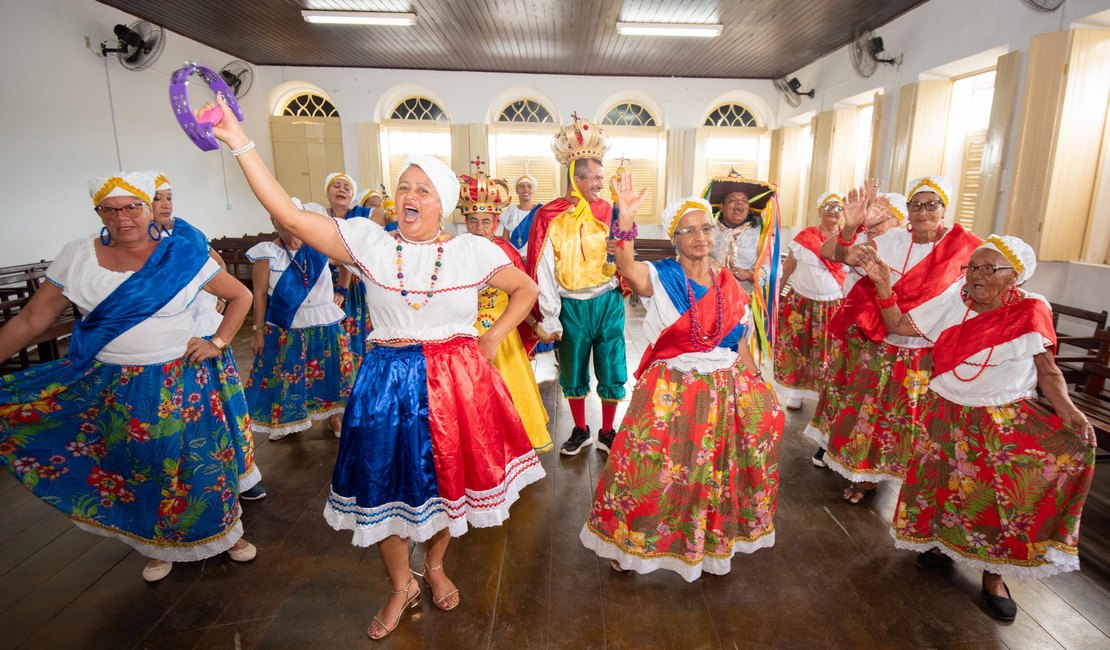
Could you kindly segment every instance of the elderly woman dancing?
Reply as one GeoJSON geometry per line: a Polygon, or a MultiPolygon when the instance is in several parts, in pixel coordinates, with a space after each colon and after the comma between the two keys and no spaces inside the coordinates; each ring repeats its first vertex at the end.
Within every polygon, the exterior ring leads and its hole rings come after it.
{"type": "Polygon", "coordinates": [[[824,243],[837,234],[843,210],[843,200],[837,193],[827,192],[819,198],[817,205],[819,224],[802,229],[788,246],[789,252],[783,267],[783,284],[790,286],[781,302],[774,348],[774,377],[778,394],[783,398],[788,409],[800,409],[804,398],[817,398],[824,371],[834,352],[834,342],[828,332],[828,322],[840,306],[846,274],[842,264],[822,258],[820,253],[824,243]]]}
{"type": "Polygon", "coordinates": [[[784,417],[771,386],[762,379],[747,347],[750,319],[747,294],[730,271],[709,265],[715,227],[709,202],[691,197],[665,207],[663,221],[678,253],[677,258],[648,263],[634,261],[633,241],[637,230],[633,220],[643,194],[635,194],[630,174],[624,174],[618,196],[620,210],[616,259],[619,271],[646,303],[645,332],[652,342],[639,365],[635,390],[599,481],[590,515],[579,536],[585,546],[612,562],[612,567],[645,573],[660,569],[671,570],[691,582],[705,572],[720,575],[728,573],[734,553],[750,553],[775,544],[774,521],[778,491],[778,457],[784,417]]]}
{"type": "Polygon", "coordinates": [[[260,476],[253,463],[249,414],[234,366],[225,366],[222,354],[250,308],[250,292],[208,257],[207,250],[178,235],[164,238],[153,220],[150,204],[155,188],[152,173],[122,173],[89,182],[93,205],[104,225],[99,238],[81,238],[66,245],[47,269],[47,280],[19,313],[0,332],[0,359],[9,357],[51,326],[72,300],[82,315],[73,332],[66,358],[0,379],[0,462],[39,497],[71,518],[79,528],[123,541],[150,560],[142,572],[145,580],[158,581],[170,573],[173,562],[200,560],[228,550],[233,561],[253,560],[257,550],[243,538],[238,494],[258,483],[260,476]],[[197,338],[192,305],[202,290],[228,301],[221,323],[212,339],[197,338]]]}
{"type": "Polygon", "coordinates": [[[920,551],[918,567],[936,567],[954,561],[983,571],[983,595],[993,616],[1012,621],[1017,610],[1002,577],[1037,578],[1079,569],[1078,547],[1081,512],[1093,477],[1095,434],[1089,422],[1071,401],[1053,355],[1056,342],[1050,307],[1044,298],[1018,288],[1033,274],[1037,261],[1031,248],[1017,237],[992,236],[971,255],[966,267],[966,282],[961,292],[952,292],[903,313],[894,298],[888,263],[875,256],[865,262],[886,326],[893,333],[921,335],[933,343],[933,373],[921,412],[926,413],[898,500],[892,531],[897,547],[920,551]],[[1056,414],[1051,414],[1037,403],[1037,387],[1042,390],[1056,414]]]}
{"type": "Polygon", "coordinates": [[[344,429],[324,515],[333,528],[353,530],[355,545],[377,544],[390,578],[392,595],[373,618],[367,635],[379,640],[394,631],[405,611],[417,605],[422,591],[410,571],[408,540],[426,542],[424,578],[439,610],[453,610],[460,602],[459,591],[443,569],[444,556],[450,537],[464,534],[470,526],[496,526],[505,520],[521,489],[545,475],[503,381],[491,364],[503,339],[525,316],[539,292],[532,280],[515,268],[497,245],[483,238],[445,233],[442,220],[454,209],[461,191],[457,178],[447,166],[430,155],[411,158],[404,165],[394,194],[399,215],[399,230],[391,235],[368,219],[336,220],[297,208],[266,167],[237,120],[218,97],[226,118],[212,132],[231,147],[255,193],[272,216],[295,237],[353,270],[363,279],[374,324],[373,343],[361,366],[344,415],[344,429]],[[475,335],[479,291],[486,284],[509,294],[505,312],[480,338],[475,335]]]}
{"type": "MultiPolygon", "coordinates": [[[[343,325],[349,338],[349,347],[356,371],[366,351],[366,341],[372,327],[366,303],[366,292],[358,277],[345,267],[339,267],[332,277],[335,303],[343,307],[345,314],[343,325]]],[[[364,206],[360,203],[352,205],[357,193],[357,184],[351,176],[341,172],[333,172],[326,177],[325,186],[328,202],[327,215],[335,219],[370,218],[374,208],[364,206]]],[[[371,195],[367,194],[360,197],[363,202],[371,195]]]]}

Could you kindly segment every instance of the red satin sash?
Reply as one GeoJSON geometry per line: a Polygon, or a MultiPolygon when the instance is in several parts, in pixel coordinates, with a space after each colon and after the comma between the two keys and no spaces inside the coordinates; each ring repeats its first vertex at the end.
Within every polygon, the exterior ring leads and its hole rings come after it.
{"type": "MultiPolygon", "coordinates": [[[[937,296],[954,283],[962,274],[960,266],[967,262],[970,255],[983,241],[957,224],[937,242],[927,257],[918,263],[896,282],[894,287],[898,297],[897,304],[902,312],[906,313],[937,296]]],[[[888,333],[877,305],[874,284],[869,277],[864,277],[855,284],[830,323],[829,331],[836,336],[845,337],[849,326],[857,324],[862,334],[874,342],[881,341],[888,333]]]]}
{"type": "MultiPolygon", "coordinates": [[[[649,344],[634,374],[636,380],[653,363],[658,360],[672,358],[684,353],[699,351],[691,343],[692,322],[690,309],[662,331],[657,341],[653,344],[649,344]]],[[[745,307],[750,303],[750,298],[732,274],[722,269],[717,278],[717,286],[722,295],[723,309],[723,326],[714,345],[716,345],[741,322],[745,307]]],[[[691,308],[697,310],[698,321],[703,324],[713,324],[716,319],[716,298],[715,293],[711,288],[691,308]]],[[[654,297],[659,300],[670,300],[666,293],[654,297]]]]}
{"type": "Polygon", "coordinates": [[[1008,306],[990,310],[960,324],[945,329],[935,341],[933,349],[933,373],[938,375],[953,370],[961,363],[979,352],[1016,339],[1028,333],[1039,333],[1052,342],[1051,346],[1054,351],[1057,341],[1050,308],[1040,299],[1026,298],[1008,306]]]}
{"type": "Polygon", "coordinates": [[[814,254],[825,266],[828,271],[836,280],[839,285],[843,288],[846,278],[846,272],[842,264],[826,259],[821,256],[821,248],[826,240],[818,228],[812,226],[804,229],[797,234],[793,241],[814,254]]]}

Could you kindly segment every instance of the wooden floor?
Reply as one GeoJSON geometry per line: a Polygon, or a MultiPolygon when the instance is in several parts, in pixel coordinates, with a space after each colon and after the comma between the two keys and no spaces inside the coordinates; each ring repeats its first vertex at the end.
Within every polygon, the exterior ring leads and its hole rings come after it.
{"type": "MultiPolygon", "coordinates": [[[[526,489],[505,526],[471,531],[450,546],[445,565],[462,592],[462,606],[450,613],[439,612],[427,598],[380,647],[401,648],[1088,648],[1110,648],[1110,478],[1100,466],[1083,518],[1082,571],[1037,581],[1009,581],[1011,592],[1021,609],[1013,624],[999,624],[984,611],[977,573],[957,567],[927,571],[915,568],[912,553],[894,549],[887,530],[896,494],[885,488],[862,506],[849,506],[839,497],[844,482],[833,473],[810,465],[814,445],[800,435],[814,404],[789,415],[783,443],[776,546],[734,560],[728,577],[707,576],[690,585],[674,574],[619,575],[577,541],[605,457],[591,448],[576,457],[543,456],[547,478],[526,489]]],[[[139,575],[146,561],[121,543],[78,530],[7,475],[0,477],[0,648],[371,648],[364,629],[389,591],[377,550],[350,546],[350,534],[332,531],[321,517],[337,442],[319,426],[279,442],[257,441],[257,457],[269,498],[243,505],[247,537],[260,548],[256,562],[238,565],[224,556],[176,567],[164,582],[148,586],[139,575]]],[[[538,371],[557,444],[569,434],[571,419],[546,356],[538,371]]],[[[644,347],[636,312],[629,312],[629,362],[634,365],[644,347]]],[[[250,345],[242,333],[235,343],[244,370],[250,345]]],[[[591,424],[596,429],[600,408],[590,403],[591,424]]],[[[413,551],[412,567],[421,568],[422,549],[413,551]]]]}

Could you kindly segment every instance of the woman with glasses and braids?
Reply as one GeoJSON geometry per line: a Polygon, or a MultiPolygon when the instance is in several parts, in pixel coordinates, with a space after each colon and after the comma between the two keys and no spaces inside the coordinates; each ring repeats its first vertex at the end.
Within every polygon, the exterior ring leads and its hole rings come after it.
{"type": "Polygon", "coordinates": [[[1018,288],[1032,276],[1037,261],[1031,247],[1014,236],[991,236],[966,259],[966,281],[960,289],[908,310],[900,307],[889,261],[869,251],[862,255],[887,329],[894,334],[921,336],[932,344],[932,377],[920,410],[924,415],[899,497],[892,526],[896,547],[919,551],[917,566],[930,569],[955,562],[982,571],[982,594],[993,616],[1012,621],[1018,612],[1002,576],[1035,579],[1079,569],[1078,547],[1081,512],[1093,477],[1096,439],[1092,426],[1070,400],[1061,372],[1053,360],[1056,341],[1050,306],[1044,298],[1018,288]],[[1056,413],[1050,413],[1036,401],[1039,387],[1056,413]]]}
{"type": "Polygon", "coordinates": [[[0,463],[39,497],[68,516],[81,529],[123,541],[149,560],[141,573],[150,582],[166,578],[175,562],[201,560],[228,551],[233,561],[253,560],[257,549],[243,538],[239,494],[257,484],[261,476],[254,464],[247,405],[234,366],[225,365],[223,353],[250,309],[250,292],[209,257],[208,250],[180,233],[164,238],[150,208],[155,191],[154,173],[123,172],[88,184],[93,206],[104,225],[99,237],[78,239],[66,245],[46,270],[46,280],[20,312],[0,330],[0,359],[7,359],[53,325],[72,301],[82,317],[74,326],[66,358],[0,378],[0,463]],[[198,337],[193,305],[202,291],[227,301],[220,324],[211,338],[198,337]]]}
{"type": "Polygon", "coordinates": [[[716,227],[708,201],[691,197],[666,206],[661,219],[674,244],[678,257],[649,263],[634,261],[635,213],[643,196],[635,194],[630,174],[624,174],[618,193],[619,226],[612,231],[620,241],[615,254],[618,270],[645,304],[644,330],[650,342],[636,372],[637,384],[601,475],[590,515],[579,536],[585,546],[610,561],[613,569],[646,573],[665,568],[692,582],[703,573],[728,574],[734,553],[748,553],[774,545],[778,481],[778,453],[785,418],[771,386],[763,380],[748,348],[751,320],[748,296],[729,269],[710,264],[716,227]]]}
{"type": "MultiPolygon", "coordinates": [[[[888,332],[880,314],[881,305],[875,300],[873,282],[865,277],[855,284],[829,327],[837,337],[861,337],[858,361],[847,369],[842,390],[825,407],[818,434],[827,442],[825,463],[853,483],[842,495],[852,505],[861,502],[879,481],[903,479],[922,412],[920,402],[927,389],[932,364],[929,341],[921,337],[888,332]]],[[[954,194],[945,179],[939,177],[924,177],[910,183],[907,228],[892,229],[874,240],[874,248],[866,247],[890,262],[898,306],[913,309],[949,290],[955,290],[963,280],[960,265],[982,240],[958,225],[945,227],[944,216],[954,194]]],[[[871,200],[863,188],[852,190],[846,198],[845,225],[836,239],[837,257],[852,265],[859,265],[864,246],[854,245],[855,235],[864,222],[871,200]]]]}
{"type": "Polygon", "coordinates": [[[781,301],[773,354],[776,389],[788,409],[801,409],[803,398],[817,398],[825,367],[831,359],[833,344],[828,335],[828,322],[841,304],[846,273],[841,263],[821,258],[822,245],[837,233],[843,210],[843,200],[837,193],[827,192],[819,198],[817,205],[819,224],[802,229],[788,246],[788,255],[783,265],[782,285],[788,286],[781,301]]]}

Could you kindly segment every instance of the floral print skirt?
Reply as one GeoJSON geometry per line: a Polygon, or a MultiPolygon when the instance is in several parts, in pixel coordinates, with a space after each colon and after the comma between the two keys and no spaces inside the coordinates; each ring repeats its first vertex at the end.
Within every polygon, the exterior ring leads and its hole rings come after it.
{"type": "Polygon", "coordinates": [[[709,373],[683,372],[658,361],[647,369],[639,380],[599,481],[594,504],[579,539],[601,557],[618,560],[623,568],[645,573],[661,568],[676,572],[689,582],[698,578],[703,571],[720,576],[729,573],[731,557],[737,552],[749,553],[774,544],[773,517],[777,506],[779,446],[785,419],[771,386],[738,365],[709,373]]]}
{"type": "Polygon", "coordinates": [[[931,348],[905,348],[885,343],[862,347],[858,360],[847,373],[844,389],[837,396],[838,402],[830,402],[824,415],[828,434],[826,461],[832,469],[852,482],[871,482],[903,479],[916,433],[920,430],[922,400],[927,391],[932,365],[931,348]]]}
{"type": "Polygon", "coordinates": [[[1078,547],[1081,512],[1093,478],[1095,451],[1077,432],[1031,399],[996,407],[970,407],[956,404],[932,392],[926,398],[924,431],[916,443],[906,480],[901,489],[892,529],[897,547],[920,551],[933,548],[974,569],[1025,578],[1037,578],[1079,569],[1078,547]]]}
{"type": "Polygon", "coordinates": [[[823,448],[828,444],[830,415],[833,420],[842,407],[847,378],[858,363],[863,351],[869,346],[877,346],[851,330],[846,337],[830,337],[830,352],[822,376],[817,404],[812,419],[803,432],[808,437],[819,443],[823,448]]]}
{"type": "Polygon", "coordinates": [[[239,377],[229,351],[222,356],[195,365],[178,359],[159,364],[132,366],[95,362],[87,372],[76,371],[68,361],[50,362],[0,379],[0,464],[44,501],[67,515],[82,529],[124,541],[146,557],[169,561],[191,561],[213,556],[233,546],[242,534],[238,495],[258,482],[261,476],[254,465],[250,418],[239,377]]]}
{"type": "Polygon", "coordinates": [[[251,372],[246,384],[246,392],[255,431],[271,434],[272,439],[311,428],[314,422],[342,412],[354,381],[354,368],[347,335],[340,323],[289,330],[267,323],[265,327],[263,351],[255,356],[251,372]]]}
{"type": "Polygon", "coordinates": [[[779,387],[779,395],[788,398],[818,398],[818,392],[829,364],[839,352],[840,347],[836,339],[828,333],[828,323],[839,308],[842,300],[822,301],[812,300],[795,291],[790,291],[781,299],[773,352],[774,368],[774,378],[779,387]]]}
{"type": "Polygon", "coordinates": [[[357,375],[357,369],[368,348],[367,338],[372,328],[364,285],[358,276],[352,276],[349,289],[349,296],[343,306],[345,313],[342,325],[349,339],[349,347],[352,358],[354,371],[352,376],[357,375]]]}

